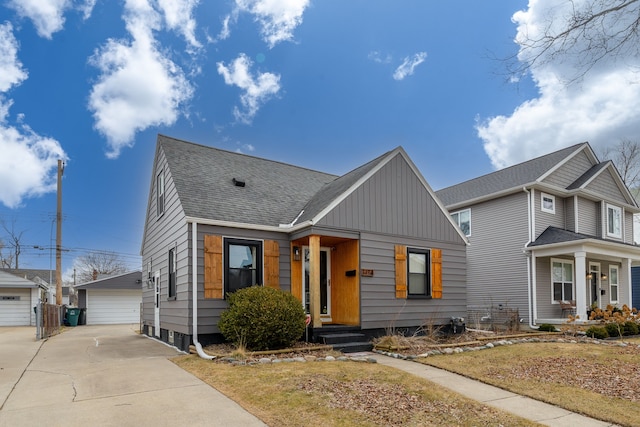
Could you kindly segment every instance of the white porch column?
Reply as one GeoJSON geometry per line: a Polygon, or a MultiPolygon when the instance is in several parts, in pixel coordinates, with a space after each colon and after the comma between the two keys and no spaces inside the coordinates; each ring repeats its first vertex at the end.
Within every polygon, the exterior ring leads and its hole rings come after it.
{"type": "Polygon", "coordinates": [[[619,304],[627,304],[627,306],[631,308],[633,307],[632,300],[632,288],[631,265],[631,259],[625,257],[622,261],[622,265],[620,273],[620,276],[618,280],[619,284],[619,304]],[[621,289],[626,283],[628,286],[625,292],[626,294],[624,298],[620,298],[622,295],[621,289]]]}
{"type": "Polygon", "coordinates": [[[586,252],[582,251],[574,253],[575,261],[575,275],[576,297],[576,315],[579,316],[579,321],[587,321],[587,292],[586,273],[587,269],[586,264],[586,252]]]}

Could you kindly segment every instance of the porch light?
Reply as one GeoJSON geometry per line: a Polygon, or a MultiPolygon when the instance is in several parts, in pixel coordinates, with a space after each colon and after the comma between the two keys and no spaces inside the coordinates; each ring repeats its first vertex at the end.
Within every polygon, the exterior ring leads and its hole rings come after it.
{"type": "Polygon", "coordinates": [[[603,273],[601,273],[601,277],[600,275],[601,280],[607,280],[607,275],[603,273]]]}
{"type": "Polygon", "coordinates": [[[592,275],[591,273],[587,273],[586,278],[587,280],[591,280],[593,276],[592,275]]]}
{"type": "Polygon", "coordinates": [[[293,249],[293,259],[296,261],[300,261],[300,247],[298,246],[294,246],[293,249]]]}

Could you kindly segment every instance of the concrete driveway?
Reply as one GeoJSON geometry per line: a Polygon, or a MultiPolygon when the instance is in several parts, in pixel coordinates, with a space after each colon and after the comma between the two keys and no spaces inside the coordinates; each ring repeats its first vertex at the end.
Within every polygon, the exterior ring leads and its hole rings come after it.
{"type": "Polygon", "coordinates": [[[262,422],[216,390],[172,363],[168,358],[179,355],[175,349],[136,333],[137,325],[109,325],[105,326],[77,326],[45,341],[35,341],[35,328],[0,328],[0,426],[145,426],[266,426],[262,422]]]}

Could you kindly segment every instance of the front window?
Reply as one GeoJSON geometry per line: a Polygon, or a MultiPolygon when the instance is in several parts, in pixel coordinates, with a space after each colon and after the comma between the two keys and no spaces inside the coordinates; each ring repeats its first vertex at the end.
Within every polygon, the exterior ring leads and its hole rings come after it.
{"type": "Polygon", "coordinates": [[[570,262],[559,260],[552,260],[552,275],[553,297],[554,302],[573,300],[573,290],[574,286],[573,271],[573,264],[570,262]]]}
{"type": "Polygon", "coordinates": [[[622,212],[620,207],[609,205],[607,205],[607,234],[610,236],[620,238],[621,236],[621,232],[622,212]]]}
{"type": "Polygon", "coordinates": [[[410,298],[431,297],[430,265],[430,253],[428,250],[414,249],[409,248],[408,253],[408,297],[410,298]]]}
{"type": "Polygon", "coordinates": [[[225,269],[225,294],[234,292],[240,289],[256,285],[262,285],[262,243],[259,241],[236,239],[225,239],[224,255],[225,269]]]}
{"type": "Polygon", "coordinates": [[[466,209],[461,211],[455,212],[451,214],[452,219],[456,222],[466,236],[470,236],[470,209],[466,209]]]}
{"type": "Polygon", "coordinates": [[[176,248],[174,247],[169,250],[168,255],[168,298],[176,298],[176,248]]]}
{"type": "Polygon", "coordinates": [[[610,266],[609,271],[610,293],[610,302],[613,304],[618,303],[619,295],[618,297],[619,281],[619,271],[617,266],[610,266]]]}
{"type": "Polygon", "coordinates": [[[541,193],[541,210],[545,212],[555,214],[555,196],[544,193],[541,193]]]}
{"type": "Polygon", "coordinates": [[[156,195],[157,207],[157,216],[160,217],[164,212],[164,208],[165,196],[164,198],[165,191],[165,187],[164,174],[162,170],[157,177],[156,195]]]}

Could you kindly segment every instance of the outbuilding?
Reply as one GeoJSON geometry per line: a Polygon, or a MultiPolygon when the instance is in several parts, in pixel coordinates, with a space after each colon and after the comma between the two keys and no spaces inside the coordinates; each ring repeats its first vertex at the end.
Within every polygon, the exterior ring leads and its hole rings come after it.
{"type": "Polygon", "coordinates": [[[35,325],[35,314],[33,309],[37,304],[39,299],[45,298],[48,287],[45,282],[28,280],[11,273],[0,270],[0,326],[31,326],[35,325]]]}
{"type": "Polygon", "coordinates": [[[78,297],[78,307],[86,310],[86,325],[140,323],[140,305],[142,301],[141,271],[134,271],[122,274],[99,279],[75,286],[78,297]]]}

